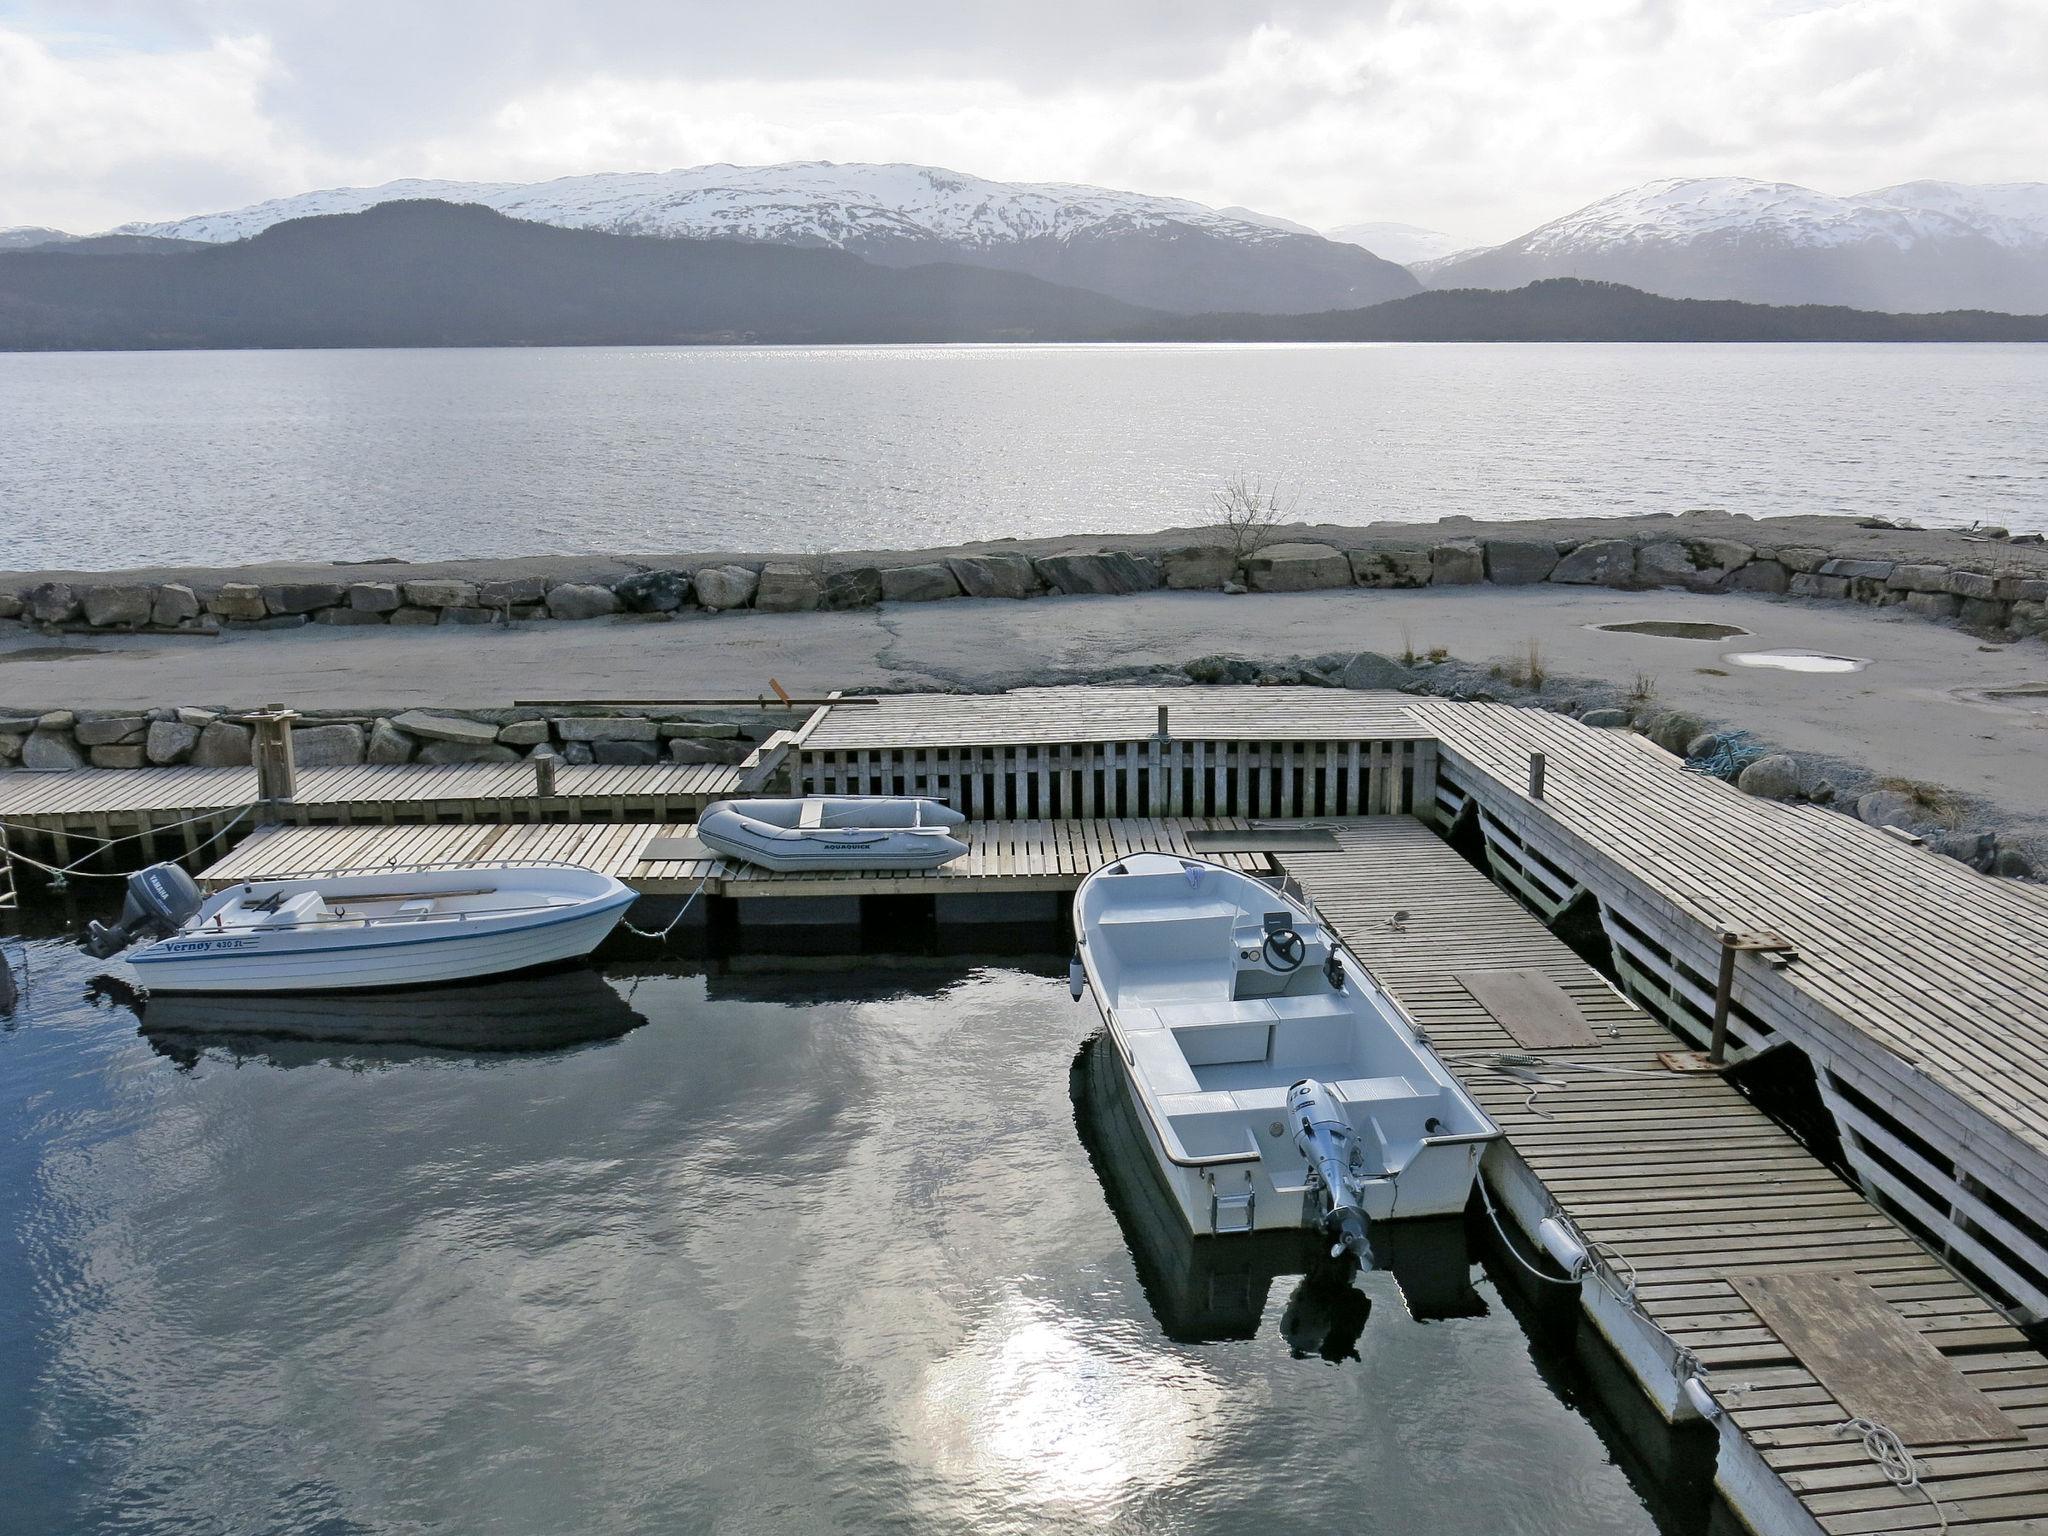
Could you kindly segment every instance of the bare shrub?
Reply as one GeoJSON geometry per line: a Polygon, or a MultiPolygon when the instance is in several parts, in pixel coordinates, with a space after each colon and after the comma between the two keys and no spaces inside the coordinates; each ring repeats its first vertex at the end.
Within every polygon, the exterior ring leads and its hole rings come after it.
{"type": "Polygon", "coordinates": [[[1273,540],[1277,525],[1288,520],[1279,486],[1267,487],[1262,479],[1248,477],[1241,471],[1229,479],[1212,497],[1219,525],[1226,531],[1234,561],[1240,564],[1273,540]]]}

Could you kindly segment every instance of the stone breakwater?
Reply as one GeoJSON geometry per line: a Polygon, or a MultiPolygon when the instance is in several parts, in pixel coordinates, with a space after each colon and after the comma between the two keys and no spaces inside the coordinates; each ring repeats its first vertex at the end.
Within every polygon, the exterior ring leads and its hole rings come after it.
{"type": "Polygon", "coordinates": [[[1165,589],[1247,592],[1554,585],[1706,593],[1734,592],[1890,607],[2001,639],[2048,634],[2048,553],[2037,536],[1922,530],[1880,520],[1793,518],[1759,522],[1724,512],[1636,518],[1482,525],[1453,517],[1432,525],[1288,529],[1250,550],[1216,529],[1170,535],[864,555],[679,557],[669,563],[573,559],[427,567],[384,564],[166,573],[0,577],[0,620],[59,631],[206,633],[305,627],[464,626],[733,612],[788,613],[955,599],[1124,594],[1165,589]]]}
{"type": "MultiPolygon", "coordinates": [[[[307,712],[292,727],[293,754],[300,770],[361,764],[446,764],[503,763],[548,756],[572,764],[738,764],[774,732],[802,723],[807,711],[672,707],[641,711],[448,710],[426,709],[307,712]]],[[[0,768],[55,773],[81,768],[126,769],[188,765],[211,767],[246,766],[252,762],[253,729],[234,708],[167,706],[128,712],[57,709],[12,714],[0,706],[0,768]]]]}

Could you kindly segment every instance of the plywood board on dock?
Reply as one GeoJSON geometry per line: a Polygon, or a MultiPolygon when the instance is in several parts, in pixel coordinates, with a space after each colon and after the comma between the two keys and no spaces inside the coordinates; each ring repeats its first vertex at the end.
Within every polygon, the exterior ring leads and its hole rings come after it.
{"type": "MultiPolygon", "coordinates": [[[[970,851],[949,865],[930,871],[775,872],[707,855],[689,823],[533,824],[264,828],[200,875],[207,888],[341,868],[400,868],[536,858],[572,862],[608,873],[645,894],[687,894],[702,884],[706,895],[737,898],[854,895],[964,894],[979,890],[1060,892],[1073,889],[1094,869],[1135,852],[1189,853],[1188,837],[1199,830],[1243,831],[1244,824],[1182,818],[1079,822],[980,822],[964,828],[970,851]]],[[[1215,861],[1253,874],[1272,868],[1262,853],[1212,855],[1215,861]]]]}
{"type": "Polygon", "coordinates": [[[1677,1345],[1694,1352],[1736,1427],[1827,1532],[1932,1531],[1935,1522],[1923,1498],[1892,1486],[1856,1442],[1833,1433],[1852,1414],[1746,1302],[1732,1277],[1828,1264],[1858,1276],[1917,1334],[2025,1429],[2025,1444],[1995,1448],[2002,1459],[1987,1472],[1981,1443],[1917,1446],[1924,1478],[1961,1532],[1974,1522],[2048,1520],[2048,1363],[1994,1308],[1721,1077],[1663,1072],[1656,1055],[1674,1045],[1672,1032],[1628,1002],[1515,901],[1422,825],[1404,817],[1339,824],[1340,853],[1282,852],[1281,868],[1300,880],[1361,962],[1396,996],[1505,1131],[1511,1151],[1587,1237],[1613,1245],[1634,1267],[1642,1309],[1677,1345]],[[1597,1053],[1576,1046],[1534,1051],[1519,1044],[1457,978],[1470,970],[1535,970],[1567,993],[1603,1044],[1597,1053]],[[1487,1069],[1504,1050],[1551,1061],[1555,1086],[1530,1086],[1487,1069]],[[1574,1059],[1602,1070],[1569,1070],[1574,1059]]]}

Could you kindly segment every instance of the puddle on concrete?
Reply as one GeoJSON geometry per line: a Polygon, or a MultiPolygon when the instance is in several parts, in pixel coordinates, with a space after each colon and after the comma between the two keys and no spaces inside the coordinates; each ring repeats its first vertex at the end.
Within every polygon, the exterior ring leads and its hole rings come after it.
{"type": "Polygon", "coordinates": [[[1707,622],[1679,621],[1629,621],[1587,626],[1601,632],[1694,640],[1724,640],[1751,633],[1737,626],[1707,622]]]}
{"type": "MultiPolygon", "coordinates": [[[[19,662],[64,661],[89,658],[107,653],[96,649],[46,646],[42,647],[29,647],[17,650],[0,650],[0,663],[19,662]]],[[[130,657],[152,654],[148,651],[127,651],[120,654],[130,657]]]]}
{"type": "Polygon", "coordinates": [[[1956,696],[1968,702],[2026,713],[2048,715],[2048,682],[2029,682],[1989,688],[1954,690],[1956,696]]]}
{"type": "Polygon", "coordinates": [[[1746,653],[1727,653],[1723,659],[1734,664],[1747,667],[1774,669],[1806,673],[1853,673],[1861,670],[1868,664],[1866,659],[1797,651],[1765,651],[1746,653]]]}

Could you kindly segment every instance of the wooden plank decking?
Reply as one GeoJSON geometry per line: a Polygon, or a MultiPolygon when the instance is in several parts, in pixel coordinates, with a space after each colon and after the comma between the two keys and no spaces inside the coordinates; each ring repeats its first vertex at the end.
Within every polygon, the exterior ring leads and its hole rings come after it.
{"type": "MultiPolygon", "coordinates": [[[[706,895],[740,898],[787,896],[965,894],[984,891],[1051,892],[1073,890],[1091,870],[1132,852],[1161,850],[1189,854],[1188,834],[1197,830],[1246,831],[1244,821],[1182,818],[1080,822],[984,822],[969,827],[969,854],[939,870],[916,872],[777,873],[716,858],[647,860],[643,855],[652,840],[687,838],[694,828],[688,823],[544,824],[318,827],[275,827],[261,829],[198,877],[210,889],[247,880],[344,867],[403,867],[496,859],[544,859],[572,861],[608,873],[645,894],[687,894],[703,882],[706,895]]],[[[1202,855],[1255,874],[1272,868],[1267,856],[1254,852],[1202,855]]]]}
{"type": "Polygon", "coordinates": [[[1388,818],[1341,824],[1339,852],[1281,852],[1278,862],[1302,883],[1363,964],[1399,998],[1506,1131],[1509,1143],[1488,1159],[1516,1158],[1588,1237],[1612,1244],[1634,1265],[1646,1314],[1702,1363],[1731,1428],[1825,1532],[1931,1532],[1936,1518],[1920,1495],[1894,1488],[1854,1441],[1832,1431],[1850,1415],[1744,1303],[1728,1276],[1826,1263],[1856,1272],[2028,1433],[2024,1445],[1913,1446],[1929,1488],[1942,1500],[1954,1531],[1979,1536],[2048,1529],[2048,1360],[1941,1263],[1720,1077],[1659,1071],[1655,1054],[1675,1044],[1670,1030],[1631,1005],[1514,901],[1415,820],[1388,818]],[[1535,1090],[1474,1066],[1500,1051],[1524,1051],[1451,974],[1478,969],[1538,970],[1567,991],[1601,1043],[1531,1055],[1599,1063],[1604,1072],[1557,1072],[1563,1085],[1535,1090]]]}

